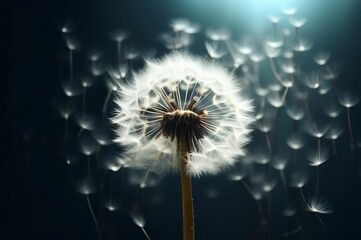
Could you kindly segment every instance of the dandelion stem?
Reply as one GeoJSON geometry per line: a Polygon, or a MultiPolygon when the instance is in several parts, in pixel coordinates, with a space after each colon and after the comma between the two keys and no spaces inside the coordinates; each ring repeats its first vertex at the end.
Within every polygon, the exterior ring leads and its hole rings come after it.
{"type": "Polygon", "coordinates": [[[180,141],[179,144],[180,166],[180,170],[182,189],[182,195],[183,217],[183,240],[194,240],[195,233],[194,224],[194,216],[192,200],[192,191],[191,180],[189,176],[188,176],[186,172],[187,154],[191,150],[187,141],[180,141]]]}
{"type": "Polygon", "coordinates": [[[282,85],[283,85],[282,77],[280,75],[276,68],[275,64],[273,60],[273,58],[269,58],[269,60],[272,72],[278,82],[282,85]]]}
{"type": "Polygon", "coordinates": [[[91,176],[91,166],[90,161],[90,157],[88,154],[87,159],[87,168],[89,176],[91,176]]]}
{"type": "Polygon", "coordinates": [[[143,226],[142,228],[141,228],[143,232],[148,240],[151,240],[149,236],[145,230],[143,226]]]}
{"type": "Polygon", "coordinates": [[[298,40],[299,36],[299,28],[297,27],[295,27],[295,42],[298,40]]]}
{"type": "Polygon", "coordinates": [[[108,103],[112,93],[112,91],[110,90],[107,95],[105,101],[103,105],[102,112],[104,115],[106,112],[108,103]]]}
{"type": "Polygon", "coordinates": [[[273,34],[272,35],[274,41],[276,37],[277,24],[274,22],[272,23],[273,27],[273,32],[272,30],[273,34]]]}
{"type": "Polygon", "coordinates": [[[308,205],[303,192],[302,188],[298,188],[300,189],[301,196],[305,204],[308,205]]]}
{"type": "Polygon", "coordinates": [[[86,87],[83,87],[83,91],[82,106],[82,112],[83,116],[85,116],[85,112],[86,98],[86,87]]]}
{"type": "Polygon", "coordinates": [[[317,218],[321,224],[324,231],[325,232],[326,232],[326,228],[324,222],[323,221],[318,214],[315,214],[317,218]]]}
{"type": "Polygon", "coordinates": [[[72,84],[73,80],[73,52],[71,49],[69,52],[69,71],[70,81],[72,84]]]}
{"type": "Polygon", "coordinates": [[[267,145],[268,153],[268,160],[271,161],[272,153],[272,148],[270,139],[269,132],[265,132],[266,141],[267,145]]]}
{"type": "Polygon", "coordinates": [[[347,115],[348,127],[349,135],[350,139],[351,149],[354,155],[355,147],[354,137],[353,135],[351,121],[350,112],[350,108],[347,108],[347,115]]]}
{"type": "Polygon", "coordinates": [[[120,64],[121,62],[121,41],[119,41],[117,42],[117,46],[118,60],[120,64]]]}
{"type": "Polygon", "coordinates": [[[94,223],[95,224],[98,236],[98,239],[101,240],[102,240],[101,232],[96,218],[92,208],[92,206],[90,202],[89,195],[86,195],[86,199],[88,204],[88,206],[90,210],[94,223]]]}
{"type": "Polygon", "coordinates": [[[320,179],[320,175],[319,171],[320,173],[319,167],[318,165],[317,170],[317,175],[316,190],[316,198],[318,196],[319,192],[320,179]]]}
{"type": "Polygon", "coordinates": [[[336,140],[334,139],[332,139],[332,145],[334,156],[337,160],[337,153],[336,140]]]}

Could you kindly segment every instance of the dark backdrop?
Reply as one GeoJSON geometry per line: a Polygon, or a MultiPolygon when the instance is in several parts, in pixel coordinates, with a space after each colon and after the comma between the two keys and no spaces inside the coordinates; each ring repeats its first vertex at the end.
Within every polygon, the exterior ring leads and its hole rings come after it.
{"type": "MultiPolygon", "coordinates": [[[[1,79],[2,118],[6,120],[3,137],[4,143],[0,159],[4,162],[2,173],[7,190],[3,196],[5,212],[6,228],[11,235],[2,239],[96,239],[93,223],[87,209],[74,192],[70,182],[65,164],[57,161],[59,127],[58,116],[51,105],[55,89],[59,86],[59,78],[64,67],[62,53],[64,49],[63,39],[59,30],[63,23],[71,16],[77,22],[82,36],[96,43],[100,43],[108,31],[115,28],[129,29],[132,33],[132,39],[139,45],[149,47],[160,46],[154,34],[164,31],[170,18],[179,17],[186,17],[196,21],[216,25],[228,24],[235,26],[235,21],[226,16],[226,5],[223,10],[205,4],[196,8],[188,1],[169,1],[131,0],[125,1],[67,0],[31,1],[13,0],[11,11],[11,34],[9,58],[11,73],[9,78],[1,79]]],[[[337,12],[337,1],[322,1],[322,14],[313,16],[312,22],[320,20],[318,34],[313,34],[314,40],[331,52],[333,57],[343,63],[340,81],[346,86],[352,88],[360,93],[360,81],[361,71],[360,62],[361,46],[360,42],[361,36],[361,1],[350,1],[352,6],[340,24],[339,18],[341,13],[337,12]]],[[[355,174],[350,173],[348,169],[332,170],[326,177],[329,195],[336,208],[336,213],[328,225],[330,239],[357,239],[361,225],[361,179],[355,174]]],[[[360,118],[360,108],[356,108],[353,117],[356,129],[360,118]]],[[[153,229],[154,240],[157,232],[168,231],[159,226],[153,229]]],[[[232,215],[219,217],[233,221],[232,215]]],[[[219,236],[232,236],[231,230],[228,234],[221,232],[219,236]]],[[[134,235],[132,239],[142,239],[142,235],[134,235]]],[[[229,230],[226,223],[218,228],[229,230]]]]}

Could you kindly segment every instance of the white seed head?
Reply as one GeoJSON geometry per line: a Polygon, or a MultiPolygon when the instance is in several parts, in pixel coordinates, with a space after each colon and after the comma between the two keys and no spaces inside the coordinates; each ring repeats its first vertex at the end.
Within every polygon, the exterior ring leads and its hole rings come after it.
{"type": "Polygon", "coordinates": [[[194,176],[199,176],[203,174],[215,174],[234,164],[237,156],[244,155],[243,147],[249,140],[250,124],[252,120],[250,114],[253,109],[250,101],[242,96],[233,76],[220,66],[184,53],[173,53],[158,61],[147,61],[146,67],[143,71],[136,73],[130,83],[125,82],[119,85],[118,95],[115,100],[116,108],[112,120],[116,127],[117,138],[114,140],[126,148],[126,154],[133,159],[131,166],[143,169],[150,168],[152,172],[161,173],[178,169],[178,160],[177,142],[186,140],[190,145],[191,151],[188,155],[186,168],[189,175],[194,176]]]}

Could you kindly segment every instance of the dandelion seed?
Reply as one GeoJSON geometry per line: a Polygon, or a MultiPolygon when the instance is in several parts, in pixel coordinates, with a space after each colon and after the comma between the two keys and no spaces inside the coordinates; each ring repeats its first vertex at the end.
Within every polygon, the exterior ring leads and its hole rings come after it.
{"type": "Polygon", "coordinates": [[[350,93],[344,92],[339,95],[339,101],[342,106],[346,107],[347,111],[348,130],[350,139],[351,150],[352,154],[353,161],[355,162],[356,154],[355,150],[356,146],[355,139],[353,133],[351,121],[350,110],[350,108],[355,106],[360,100],[360,98],[356,95],[354,93],[350,93]]]}
{"type": "Polygon", "coordinates": [[[326,52],[321,52],[317,53],[314,57],[314,61],[317,62],[315,63],[322,66],[326,64],[328,61],[330,57],[330,54],[326,52]]]}
{"type": "Polygon", "coordinates": [[[360,97],[354,93],[352,92],[348,92],[344,91],[346,92],[341,92],[338,97],[339,103],[346,108],[350,108],[353,107],[359,103],[360,99],[360,97]]]}
{"type": "Polygon", "coordinates": [[[73,97],[78,95],[81,94],[81,87],[77,82],[71,81],[63,81],[62,84],[62,88],[67,97],[73,97]]]}
{"type": "Polygon", "coordinates": [[[283,55],[284,58],[290,60],[294,57],[294,55],[293,51],[289,50],[285,50],[282,55],[283,55]]]}
{"type": "Polygon", "coordinates": [[[293,45],[293,50],[297,52],[305,52],[311,49],[313,45],[312,42],[306,39],[301,38],[297,40],[293,45]]]}
{"type": "Polygon", "coordinates": [[[109,198],[104,200],[103,205],[105,208],[111,212],[114,212],[119,210],[120,206],[119,200],[113,198],[109,198]]]}
{"type": "Polygon", "coordinates": [[[70,18],[70,21],[69,19],[61,29],[61,32],[65,34],[73,33],[76,29],[76,26],[72,20],[70,18]]]}
{"type": "Polygon", "coordinates": [[[230,37],[230,32],[229,30],[225,28],[220,28],[222,29],[207,29],[205,33],[207,37],[211,39],[211,40],[218,41],[225,41],[229,39],[230,37]]]}
{"type": "Polygon", "coordinates": [[[95,193],[97,190],[96,183],[94,178],[90,176],[88,176],[84,178],[78,180],[75,185],[76,189],[80,194],[87,195],[95,193]]]}
{"type": "Polygon", "coordinates": [[[295,15],[293,14],[297,13],[298,9],[294,7],[290,8],[286,8],[282,9],[282,12],[286,15],[295,15]]]}
{"type": "Polygon", "coordinates": [[[305,140],[304,139],[300,134],[294,133],[288,137],[287,140],[287,144],[290,148],[294,150],[298,150],[303,148],[305,144],[305,140]]]}
{"type": "Polygon", "coordinates": [[[210,42],[206,41],[208,42],[205,42],[205,46],[207,50],[208,53],[212,58],[217,59],[221,58],[227,53],[225,49],[220,48],[219,42],[214,41],[210,42]]]}
{"type": "Polygon", "coordinates": [[[97,143],[91,135],[90,133],[82,134],[79,140],[79,148],[82,153],[87,156],[89,156],[95,153],[98,147],[98,145],[97,143]]]}
{"type": "Polygon", "coordinates": [[[268,18],[271,22],[275,24],[279,22],[279,21],[282,19],[274,15],[269,15],[268,18]]]}
{"type": "Polygon", "coordinates": [[[81,44],[80,39],[78,37],[71,35],[66,35],[65,38],[65,42],[67,47],[71,52],[74,51],[78,50],[80,48],[81,44]]]}
{"type": "Polygon", "coordinates": [[[285,109],[287,114],[291,119],[295,121],[299,121],[303,119],[306,113],[305,109],[302,107],[300,102],[298,101],[288,101],[285,109]]]}
{"type": "Polygon", "coordinates": [[[309,179],[309,177],[306,173],[302,172],[296,172],[291,175],[290,186],[294,188],[303,188],[305,186],[309,179]]]}
{"type": "Polygon", "coordinates": [[[285,157],[276,156],[272,158],[272,162],[271,163],[272,165],[276,170],[283,171],[286,167],[288,163],[288,159],[285,157]]]}
{"type": "Polygon", "coordinates": [[[94,213],[89,196],[91,194],[95,193],[97,189],[96,188],[96,183],[94,179],[90,175],[80,180],[76,183],[76,188],[79,193],[85,195],[86,197],[87,203],[93,219],[94,223],[96,227],[99,240],[102,240],[101,231],[99,227],[98,222],[94,213]]]}
{"type": "Polygon", "coordinates": [[[143,216],[139,214],[131,213],[130,214],[130,215],[133,221],[137,226],[141,228],[144,234],[148,240],[151,240],[149,236],[145,230],[144,228],[145,226],[145,220],[143,216]]]}
{"type": "Polygon", "coordinates": [[[313,197],[310,197],[308,200],[306,210],[315,213],[325,214],[329,214],[333,213],[333,210],[327,200],[313,197]]]}
{"type": "Polygon", "coordinates": [[[338,139],[341,134],[343,133],[343,129],[338,125],[335,125],[335,124],[331,126],[328,130],[325,136],[325,137],[329,139],[334,140],[338,139]]]}
{"type": "Polygon", "coordinates": [[[320,153],[319,150],[318,150],[314,152],[309,153],[307,159],[308,157],[309,163],[310,164],[308,165],[317,167],[319,166],[325,162],[329,159],[329,152],[323,148],[320,153]]]}
{"type": "Polygon", "coordinates": [[[307,21],[307,19],[305,18],[291,18],[289,21],[292,26],[296,28],[300,28],[304,26],[304,25],[307,21]]]}
{"type": "Polygon", "coordinates": [[[70,152],[66,157],[66,162],[68,165],[72,165],[77,163],[81,157],[82,156],[80,152],[78,150],[74,150],[70,152]]]}
{"type": "Polygon", "coordinates": [[[276,58],[280,56],[281,52],[280,48],[277,48],[269,46],[270,45],[272,45],[272,43],[265,43],[264,49],[265,53],[268,58],[276,58]]]}
{"type": "Polygon", "coordinates": [[[332,118],[336,118],[341,114],[343,109],[342,108],[338,103],[332,102],[327,102],[329,103],[325,104],[324,108],[323,108],[326,115],[332,118]]]}
{"type": "Polygon", "coordinates": [[[190,23],[187,19],[184,19],[180,18],[178,19],[174,19],[170,21],[169,25],[173,30],[174,31],[176,32],[183,31],[189,27],[190,23]]]}
{"type": "Polygon", "coordinates": [[[304,129],[306,132],[307,133],[316,138],[318,138],[318,139],[323,137],[327,131],[329,127],[329,126],[325,124],[321,124],[313,122],[309,122],[304,125],[304,129]]]}

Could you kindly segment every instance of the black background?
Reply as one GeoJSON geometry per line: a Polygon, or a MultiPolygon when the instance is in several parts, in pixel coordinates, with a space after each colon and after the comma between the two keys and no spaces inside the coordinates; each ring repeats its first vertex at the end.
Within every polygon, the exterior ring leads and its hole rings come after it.
{"type": "MultiPolygon", "coordinates": [[[[54,90],[59,86],[59,76],[64,69],[64,45],[60,30],[61,26],[69,17],[73,17],[80,27],[81,36],[97,43],[101,42],[108,31],[115,28],[129,29],[132,33],[132,38],[138,45],[148,47],[160,47],[154,35],[167,29],[168,19],[176,17],[188,17],[196,21],[225,24],[230,23],[223,13],[214,8],[194,9],[189,5],[179,3],[182,1],[114,1],[80,1],[56,0],[42,1],[38,0],[28,1],[13,0],[11,9],[10,76],[1,80],[2,117],[6,120],[3,137],[4,143],[1,158],[5,165],[10,164],[1,171],[8,188],[3,197],[4,202],[6,227],[10,235],[2,239],[96,239],[96,234],[89,214],[74,192],[68,177],[65,164],[58,161],[58,134],[61,127],[57,125],[59,116],[55,112],[52,105],[54,90]],[[201,16],[200,12],[207,13],[201,16]]],[[[338,23],[337,17],[339,13],[332,6],[335,1],[323,1],[324,11],[319,18],[321,23],[318,36],[315,41],[331,51],[333,57],[341,62],[343,67],[340,79],[343,85],[360,93],[361,86],[360,82],[361,72],[360,62],[361,48],[361,1],[355,0],[342,25],[338,23]]],[[[324,190],[332,200],[336,212],[326,223],[328,230],[327,239],[357,239],[361,225],[361,180],[353,170],[347,165],[330,171],[322,177],[328,183],[324,190]]],[[[227,239],[232,239],[232,227],[226,223],[234,221],[231,214],[224,216],[220,214],[219,218],[227,221],[218,221],[217,229],[224,229],[214,235],[214,240],[223,236],[227,239]]],[[[353,121],[357,132],[360,116],[360,108],[356,107],[353,113],[353,121]]],[[[154,240],[159,232],[168,231],[159,226],[152,229],[154,240]]],[[[143,239],[142,235],[135,234],[126,239],[143,239]]],[[[222,203],[216,206],[222,209],[222,203]]],[[[165,239],[173,239],[168,235],[165,239]]]]}

